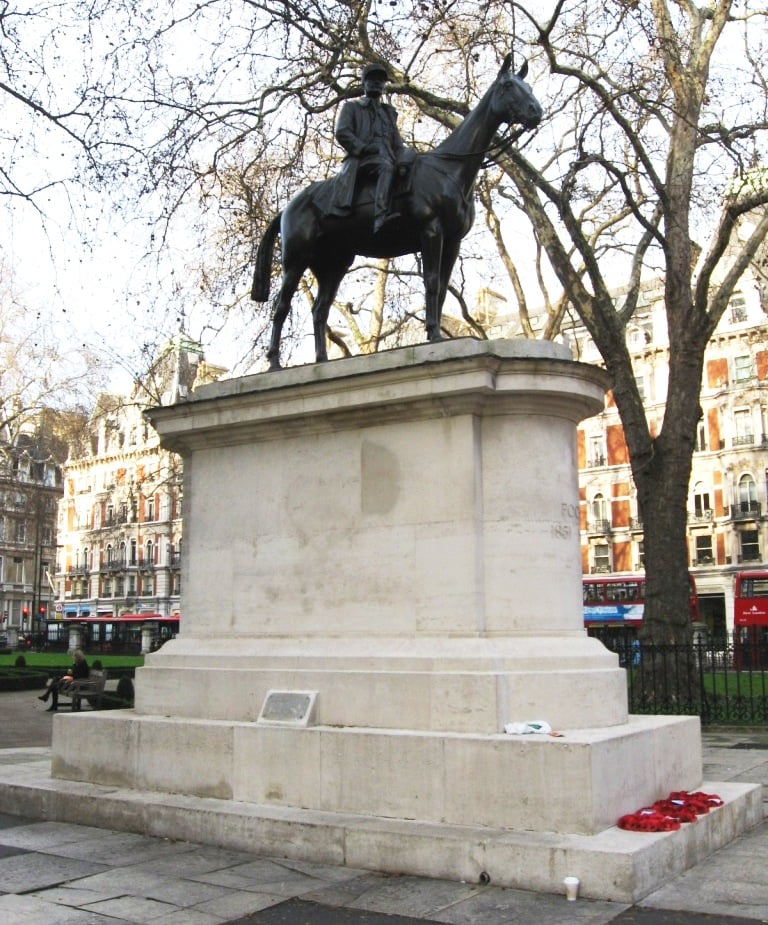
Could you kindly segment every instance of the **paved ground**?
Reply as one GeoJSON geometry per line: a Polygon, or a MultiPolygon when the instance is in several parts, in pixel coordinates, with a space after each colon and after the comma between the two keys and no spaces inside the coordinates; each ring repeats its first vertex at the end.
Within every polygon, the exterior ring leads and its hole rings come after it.
{"type": "MultiPolygon", "coordinates": [[[[427,922],[478,925],[743,925],[749,922],[768,922],[768,822],[761,825],[634,906],[582,899],[568,903],[563,896],[412,877],[387,876],[345,868],[257,857],[247,853],[62,823],[41,821],[0,814],[0,924],[5,925],[316,925],[413,925],[427,922]]],[[[757,730],[709,730],[704,733],[705,779],[764,783],[768,796],[768,728],[757,730]]],[[[32,693],[0,694],[0,750],[0,762],[21,760],[32,753],[45,755],[50,744],[52,717],[32,693]]]]}

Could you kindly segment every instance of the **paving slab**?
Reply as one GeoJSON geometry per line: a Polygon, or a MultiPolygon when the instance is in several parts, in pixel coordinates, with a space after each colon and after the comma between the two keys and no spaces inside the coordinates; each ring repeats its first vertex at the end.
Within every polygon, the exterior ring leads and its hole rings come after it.
{"type": "MultiPolygon", "coordinates": [[[[400,876],[305,860],[257,856],[245,850],[163,838],[25,816],[0,812],[0,924],[5,925],[210,925],[413,925],[432,922],[447,925],[745,925],[768,922],[768,822],[758,825],[633,906],[589,899],[567,902],[563,896],[485,885],[400,876]]],[[[768,733],[768,729],[703,730],[704,764],[708,780],[768,782],[768,733]]],[[[0,750],[0,766],[18,768],[24,779],[33,782],[50,774],[50,713],[23,743],[10,737],[12,747],[0,750]]],[[[40,705],[32,695],[0,695],[2,718],[17,713],[10,726],[21,730],[40,705]]],[[[71,798],[78,804],[88,799],[89,785],[77,785],[71,798]]]]}
{"type": "Polygon", "coordinates": [[[128,920],[104,916],[97,913],[77,908],[67,908],[52,904],[34,896],[9,894],[0,896],[0,921],[5,925],[136,925],[128,920]]]}
{"type": "Polygon", "coordinates": [[[109,870],[108,865],[29,852],[0,859],[0,891],[8,893],[26,893],[44,887],[55,885],[84,877],[92,873],[109,870]]]}

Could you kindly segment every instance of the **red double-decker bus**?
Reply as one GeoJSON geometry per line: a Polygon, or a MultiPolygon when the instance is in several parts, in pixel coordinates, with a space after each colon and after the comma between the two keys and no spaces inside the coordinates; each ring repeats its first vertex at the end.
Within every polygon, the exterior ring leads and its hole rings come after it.
{"type": "MultiPolygon", "coordinates": [[[[584,624],[590,635],[596,636],[611,648],[614,640],[618,642],[629,642],[636,638],[644,616],[645,596],[645,574],[613,574],[604,576],[592,575],[583,577],[583,604],[584,624]]],[[[695,623],[700,621],[698,597],[694,577],[689,575],[690,585],[689,612],[691,621],[695,623]]]]}
{"type": "Polygon", "coordinates": [[[734,660],[736,668],[768,668],[768,571],[748,571],[736,573],[734,589],[734,660]]]}

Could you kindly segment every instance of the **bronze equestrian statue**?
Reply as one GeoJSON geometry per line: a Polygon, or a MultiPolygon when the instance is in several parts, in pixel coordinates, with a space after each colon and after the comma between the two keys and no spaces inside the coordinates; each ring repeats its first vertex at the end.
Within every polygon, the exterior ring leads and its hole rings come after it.
{"type": "MultiPolygon", "coordinates": [[[[494,82],[475,108],[449,136],[432,151],[415,156],[410,173],[401,186],[395,178],[393,202],[397,215],[390,214],[389,190],[381,180],[382,148],[359,149],[352,157],[374,160],[376,177],[361,169],[353,208],[346,209],[338,187],[343,187],[345,168],[338,177],[312,184],[295,196],[269,224],[257,250],[251,298],[258,302],[268,301],[272,258],[278,231],[282,239],[282,284],[275,302],[272,334],[267,356],[272,370],[280,368],[280,336],[303,272],[310,268],[317,281],[317,293],[312,307],[316,361],[327,361],[326,332],[328,315],[340,283],[357,255],[383,259],[421,251],[426,298],[426,331],[429,342],[441,340],[440,319],[450,276],[459,252],[460,243],[474,222],[473,186],[500,124],[521,124],[526,130],[538,126],[543,110],[525,81],[527,62],[516,75],[510,71],[512,55],[507,55],[494,82]]],[[[392,141],[393,155],[397,164],[401,147],[392,141]]]]}

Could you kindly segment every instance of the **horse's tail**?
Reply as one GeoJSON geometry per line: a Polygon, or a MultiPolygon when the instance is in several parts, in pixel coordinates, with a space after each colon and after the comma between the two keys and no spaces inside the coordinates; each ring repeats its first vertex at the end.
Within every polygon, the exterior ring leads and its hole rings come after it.
{"type": "Polygon", "coordinates": [[[251,293],[251,300],[258,302],[267,302],[269,295],[271,276],[271,268],[275,242],[280,228],[280,221],[282,213],[278,213],[270,222],[257,249],[251,293]]]}

